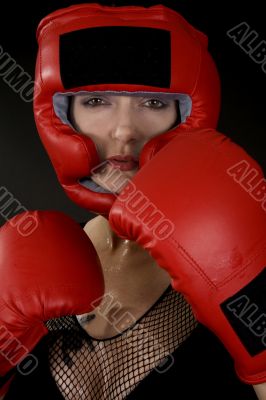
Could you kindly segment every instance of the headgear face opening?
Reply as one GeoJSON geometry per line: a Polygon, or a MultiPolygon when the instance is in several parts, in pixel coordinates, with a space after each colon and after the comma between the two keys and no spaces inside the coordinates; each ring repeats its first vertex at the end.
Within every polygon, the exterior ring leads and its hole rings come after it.
{"type": "Polygon", "coordinates": [[[215,65],[207,49],[207,37],[195,29],[178,13],[161,5],[146,8],[138,6],[109,7],[96,4],[81,4],[59,10],[49,15],[40,22],[37,32],[39,47],[36,66],[36,94],[34,98],[34,111],[37,128],[41,139],[55,169],[59,181],[69,198],[80,206],[90,211],[107,216],[116,196],[101,189],[90,178],[92,171],[100,162],[96,147],[90,138],[75,131],[69,122],[67,115],[69,95],[84,92],[106,92],[123,95],[147,95],[166,96],[179,102],[181,118],[181,123],[175,128],[152,139],[144,146],[140,155],[140,168],[174,136],[181,131],[197,128],[216,128],[220,107],[220,81],[215,65]]]}

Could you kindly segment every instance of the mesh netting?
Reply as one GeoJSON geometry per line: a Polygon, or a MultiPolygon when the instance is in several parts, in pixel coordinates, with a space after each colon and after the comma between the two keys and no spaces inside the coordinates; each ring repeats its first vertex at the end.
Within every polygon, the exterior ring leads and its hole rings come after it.
{"type": "Polygon", "coordinates": [[[55,381],[65,399],[107,400],[114,400],[124,399],[149,372],[155,368],[162,369],[167,358],[171,357],[171,353],[188,337],[197,324],[189,306],[181,294],[176,292],[169,286],[157,301],[133,326],[117,335],[107,339],[96,339],[88,334],[88,329],[84,330],[75,315],[47,321],[46,324],[50,332],[49,355],[50,370],[55,381]]]}

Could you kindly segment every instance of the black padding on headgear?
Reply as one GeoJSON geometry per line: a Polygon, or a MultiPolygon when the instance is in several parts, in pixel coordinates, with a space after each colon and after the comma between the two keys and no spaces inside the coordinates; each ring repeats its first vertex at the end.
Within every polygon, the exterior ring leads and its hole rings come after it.
{"type": "Polygon", "coordinates": [[[164,88],[169,88],[171,81],[171,53],[170,32],[162,29],[115,26],[101,27],[83,29],[67,33],[60,36],[60,69],[62,82],[65,89],[69,89],[77,87],[98,84],[126,84],[145,85],[164,88]]]}

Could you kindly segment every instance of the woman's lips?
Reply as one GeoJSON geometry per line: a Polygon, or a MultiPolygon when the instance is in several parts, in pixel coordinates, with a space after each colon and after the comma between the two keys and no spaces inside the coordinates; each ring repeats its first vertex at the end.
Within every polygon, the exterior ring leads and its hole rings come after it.
{"type": "Polygon", "coordinates": [[[118,168],[122,171],[127,171],[135,169],[139,167],[138,159],[134,157],[129,155],[127,156],[122,156],[119,155],[110,157],[107,159],[110,163],[110,164],[116,168],[118,168]]]}

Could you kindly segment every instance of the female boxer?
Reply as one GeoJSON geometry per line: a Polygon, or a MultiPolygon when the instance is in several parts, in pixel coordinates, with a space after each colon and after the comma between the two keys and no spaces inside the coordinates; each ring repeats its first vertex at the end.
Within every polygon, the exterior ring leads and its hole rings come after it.
{"type": "MultiPolygon", "coordinates": [[[[38,30],[39,49],[36,68],[36,92],[34,110],[38,131],[55,169],[60,183],[68,196],[76,203],[97,215],[85,224],[84,229],[99,256],[105,284],[104,293],[96,299],[92,310],[45,321],[49,332],[34,350],[40,365],[29,375],[16,374],[5,399],[15,399],[24,395],[28,398],[81,399],[132,399],[169,397],[183,392],[189,397],[202,396],[206,399],[221,399],[231,395],[243,399],[256,398],[253,388],[240,380],[235,373],[232,359],[216,336],[197,321],[183,295],[172,288],[170,276],[137,242],[117,236],[108,219],[113,204],[127,184],[152,158],[147,157],[150,146],[157,152],[178,135],[197,128],[215,128],[219,112],[219,78],[213,62],[207,50],[207,37],[195,29],[177,13],[160,5],[148,8],[136,7],[106,7],[95,4],[83,4],[51,13],[40,24],[38,30]]],[[[160,187],[161,182],[149,181],[147,185],[160,187]]],[[[94,282],[90,281],[85,291],[91,292],[94,282]]],[[[77,274],[79,266],[73,265],[77,274]]]]}

